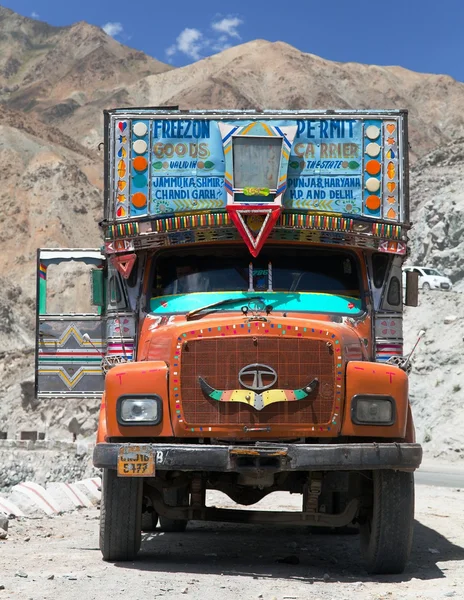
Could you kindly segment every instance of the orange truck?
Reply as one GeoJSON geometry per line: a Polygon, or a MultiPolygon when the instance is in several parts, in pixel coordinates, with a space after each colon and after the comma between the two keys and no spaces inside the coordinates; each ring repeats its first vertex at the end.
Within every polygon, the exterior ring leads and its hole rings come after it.
{"type": "Polygon", "coordinates": [[[416,442],[408,392],[409,359],[404,355],[402,328],[403,304],[417,305],[417,277],[409,273],[403,290],[402,263],[406,256],[409,222],[407,112],[402,110],[314,111],[183,110],[168,108],[113,109],[105,113],[105,161],[104,246],[100,249],[42,249],[38,251],[37,398],[70,402],[93,399],[100,410],[94,465],[103,470],[100,545],[104,560],[133,560],[141,547],[141,529],[158,525],[166,531],[183,532],[191,520],[288,524],[332,528],[356,527],[359,531],[362,562],[369,573],[399,573],[405,568],[411,548],[414,507],[414,470],[419,467],[423,451],[416,442]],[[49,268],[72,262],[88,267],[92,281],[92,309],[86,312],[53,312],[46,303],[49,268]],[[300,512],[275,512],[244,509],[276,490],[302,494],[300,512]],[[240,510],[207,506],[206,491],[219,489],[240,506],[240,510]]]}

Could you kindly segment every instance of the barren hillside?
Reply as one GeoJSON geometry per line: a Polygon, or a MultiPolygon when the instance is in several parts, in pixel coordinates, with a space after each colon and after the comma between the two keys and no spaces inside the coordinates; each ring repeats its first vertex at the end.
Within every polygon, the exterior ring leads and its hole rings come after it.
{"type": "Polygon", "coordinates": [[[106,90],[138,80],[145,76],[171,70],[171,66],[162,63],[139,51],[126,47],[104,33],[102,29],[84,22],[79,22],[67,27],[54,27],[38,20],[26,18],[4,7],[0,7],[0,71],[1,99],[11,103],[24,110],[37,110],[43,113],[50,119],[73,111],[72,95],[76,94],[76,106],[84,102],[90,102],[106,90]]]}
{"type": "MultiPolygon", "coordinates": [[[[118,106],[179,104],[182,108],[405,108],[409,109],[412,152],[411,196],[415,226],[412,232],[412,260],[446,269],[459,289],[464,287],[464,267],[462,233],[464,229],[464,85],[447,76],[417,73],[401,68],[328,61],[280,42],[255,41],[240,45],[177,70],[115,41],[98,28],[82,22],[66,27],[52,27],[0,7],[0,154],[3,197],[7,199],[0,225],[0,239],[3,243],[0,259],[0,397],[0,431],[39,427],[42,422],[54,436],[65,435],[76,408],[69,406],[54,410],[33,406],[30,381],[34,369],[31,351],[34,335],[35,258],[37,246],[99,246],[101,242],[97,224],[102,210],[102,155],[96,150],[102,138],[102,109],[118,106]]],[[[407,347],[411,347],[418,325],[428,323],[427,341],[420,350],[412,382],[420,441],[433,439],[433,452],[452,452],[455,457],[464,456],[458,441],[447,442],[446,423],[452,414],[463,416],[460,390],[464,388],[464,376],[454,362],[443,338],[443,318],[452,313],[457,317],[452,327],[455,345],[463,328],[464,307],[457,294],[422,296],[422,305],[416,313],[409,312],[406,330],[407,347]]],[[[89,436],[94,426],[94,409],[82,406],[76,431],[89,436]]]]}
{"type": "Polygon", "coordinates": [[[411,196],[414,225],[411,235],[412,245],[411,264],[426,264],[443,269],[464,292],[464,137],[438,148],[422,158],[414,167],[411,174],[412,192],[411,196]]]}
{"type": "Polygon", "coordinates": [[[257,40],[227,50],[182,68],[141,79],[127,88],[127,99],[131,105],[179,104],[183,107],[204,108],[224,107],[239,108],[289,108],[293,109],[362,108],[408,108],[410,112],[412,155],[418,157],[430,150],[464,134],[464,85],[447,76],[417,73],[398,67],[383,67],[372,65],[332,62],[311,54],[304,53],[285,43],[257,40]]]}
{"type": "Polygon", "coordinates": [[[338,108],[408,108],[411,116],[412,158],[418,157],[449,141],[464,136],[464,119],[461,108],[464,104],[464,85],[448,76],[417,73],[397,66],[383,67],[372,65],[333,62],[301,51],[285,43],[259,40],[236,46],[187,66],[177,69],[120,44],[97,27],[82,22],[66,27],[55,27],[21,16],[0,6],[0,100],[14,108],[38,114],[43,121],[54,125],[83,144],[94,148],[101,139],[102,109],[116,106],[179,105],[184,108],[310,108],[315,109],[338,108]]]}

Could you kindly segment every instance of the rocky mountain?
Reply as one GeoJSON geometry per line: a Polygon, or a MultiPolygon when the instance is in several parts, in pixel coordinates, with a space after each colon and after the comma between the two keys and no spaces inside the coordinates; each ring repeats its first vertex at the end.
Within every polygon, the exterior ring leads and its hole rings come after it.
{"type": "MultiPolygon", "coordinates": [[[[410,260],[443,268],[452,278],[458,290],[464,287],[463,229],[464,223],[464,85],[447,76],[417,73],[401,68],[328,61],[281,42],[255,41],[240,45],[177,70],[148,56],[118,43],[98,28],[82,22],[66,27],[54,27],[19,15],[0,6],[0,160],[4,205],[0,228],[0,397],[0,430],[37,427],[38,420],[54,435],[66,435],[68,425],[78,412],[78,425],[72,425],[81,436],[91,433],[96,417],[92,406],[62,407],[58,410],[34,405],[31,381],[33,366],[31,350],[34,336],[35,268],[36,247],[97,247],[102,243],[97,225],[102,209],[102,155],[97,149],[102,137],[102,109],[118,106],[179,105],[184,108],[407,108],[410,114],[412,219],[410,260]]],[[[464,374],[454,367],[451,355],[427,341],[418,354],[418,367],[412,378],[421,442],[432,437],[440,453],[445,445],[445,421],[436,420],[440,397],[448,402],[447,416],[457,407],[464,384],[464,374]],[[435,387],[446,364],[453,374],[435,387]]],[[[456,316],[453,332],[459,332],[464,310],[458,294],[422,294],[421,305],[406,324],[407,343],[412,346],[418,322],[428,322],[427,340],[442,337],[443,317],[456,316]]],[[[452,456],[462,456],[451,443],[452,456]]]]}
{"type": "Polygon", "coordinates": [[[413,158],[418,157],[452,140],[464,136],[464,118],[460,109],[464,102],[464,85],[448,76],[417,73],[397,66],[388,67],[328,61],[312,54],[304,53],[285,43],[259,40],[236,46],[182,68],[176,69],[120,44],[97,27],[82,22],[66,27],[56,27],[20,16],[8,9],[0,7],[0,100],[13,108],[38,115],[43,122],[53,124],[80,143],[94,148],[101,139],[102,109],[116,106],[180,105],[185,108],[313,108],[408,108],[411,116],[410,134],[413,158]]]}
{"type": "Polygon", "coordinates": [[[464,423],[464,371],[458,349],[462,347],[464,339],[464,294],[457,292],[446,293],[430,291],[420,293],[420,303],[418,308],[408,307],[405,312],[405,349],[408,353],[416,342],[419,330],[425,331],[413,360],[413,370],[410,377],[410,396],[418,441],[422,444],[428,457],[464,462],[464,443],[461,433],[464,423]]]}
{"type": "Polygon", "coordinates": [[[245,108],[289,108],[293,109],[408,108],[410,112],[410,138],[413,157],[418,157],[448,141],[461,137],[464,132],[464,115],[461,108],[464,104],[464,85],[448,76],[416,73],[400,67],[389,67],[328,61],[312,54],[304,53],[285,43],[258,40],[237,46],[188,66],[139,80],[127,88],[127,97],[133,105],[179,104],[183,107],[201,108],[218,107],[245,108]]]}
{"type": "Polygon", "coordinates": [[[412,193],[411,197],[414,226],[411,232],[411,264],[425,264],[440,268],[464,291],[464,138],[460,138],[436,149],[423,157],[413,168],[411,172],[412,193]]]}
{"type": "MultiPolygon", "coordinates": [[[[0,7],[0,101],[18,110],[37,113],[45,123],[60,123],[69,119],[80,106],[97,104],[91,113],[101,113],[101,100],[111,103],[115,91],[147,76],[171,70],[171,66],[162,63],[141,52],[122,45],[109,36],[101,29],[83,22],[79,22],[67,27],[53,27],[43,22],[23,17],[6,8],[0,7]]],[[[100,114],[94,119],[96,125],[100,122],[100,114]]],[[[101,136],[100,129],[95,135],[101,136]]]]}

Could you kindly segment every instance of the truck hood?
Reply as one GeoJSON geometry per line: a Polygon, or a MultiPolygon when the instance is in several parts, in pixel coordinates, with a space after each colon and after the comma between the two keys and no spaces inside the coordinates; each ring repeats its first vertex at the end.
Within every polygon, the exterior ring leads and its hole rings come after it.
{"type": "Polygon", "coordinates": [[[244,432],[271,433],[278,436],[313,435],[315,430],[324,435],[332,436],[338,434],[344,395],[346,361],[366,359],[364,344],[351,322],[334,323],[327,316],[311,319],[277,313],[267,317],[246,318],[243,314],[216,314],[187,322],[184,316],[156,317],[152,314],[147,317],[141,341],[143,345],[140,360],[166,362],[169,368],[169,395],[174,428],[180,427],[183,435],[207,433],[216,437],[236,437],[244,432]]]}

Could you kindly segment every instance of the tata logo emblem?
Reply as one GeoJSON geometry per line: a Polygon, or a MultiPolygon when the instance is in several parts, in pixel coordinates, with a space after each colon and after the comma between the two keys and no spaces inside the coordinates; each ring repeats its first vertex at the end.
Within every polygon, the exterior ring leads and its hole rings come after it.
{"type": "Polygon", "coordinates": [[[256,364],[251,364],[244,367],[239,371],[239,383],[245,388],[259,393],[272,387],[277,381],[277,372],[271,367],[267,365],[255,363],[256,364]]]}

